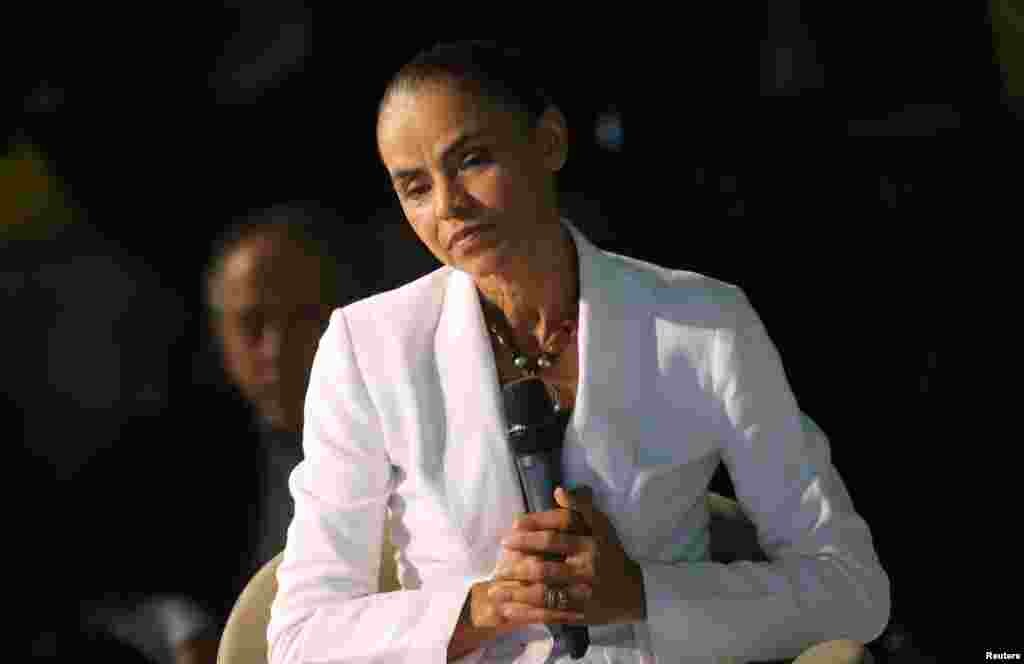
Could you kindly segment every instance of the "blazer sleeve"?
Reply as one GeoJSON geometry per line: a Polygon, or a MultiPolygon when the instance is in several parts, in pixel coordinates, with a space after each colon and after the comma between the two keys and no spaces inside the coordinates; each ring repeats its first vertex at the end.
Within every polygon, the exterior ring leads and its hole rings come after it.
{"type": "Polygon", "coordinates": [[[454,578],[427,588],[377,594],[384,521],[391,488],[391,467],[378,417],[357,362],[343,309],[335,312],[315,356],[305,406],[304,457],[290,477],[290,490],[295,503],[295,515],[289,527],[283,558],[277,572],[278,590],[272,605],[268,633],[269,659],[272,664],[351,662],[446,662],[448,643],[474,578],[454,578]]]}
{"type": "Polygon", "coordinates": [[[755,311],[741,294],[734,325],[723,325],[715,334],[707,371],[716,401],[721,407],[722,454],[741,505],[757,526],[759,541],[771,562],[699,563],[672,565],[643,563],[650,641],[658,662],[679,661],[680,655],[729,656],[744,660],[791,659],[816,642],[847,637],[865,644],[880,636],[890,617],[890,582],[878,560],[867,524],[856,512],[841,478],[831,462],[828,441],[814,423],[800,414],[777,352],[755,311]]]}

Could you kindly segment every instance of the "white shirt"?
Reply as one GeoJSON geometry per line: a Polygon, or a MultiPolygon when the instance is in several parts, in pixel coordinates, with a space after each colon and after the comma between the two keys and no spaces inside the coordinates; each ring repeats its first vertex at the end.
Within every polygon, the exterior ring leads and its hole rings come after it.
{"type": "MultiPolygon", "coordinates": [[[[867,525],[855,512],[821,435],[808,434],[776,350],[740,289],[694,273],[675,271],[598,250],[567,222],[576,243],[580,265],[579,387],[563,450],[563,471],[568,484],[593,487],[596,506],[609,516],[627,552],[643,568],[648,619],[642,623],[592,628],[589,661],[650,663],[791,658],[816,642],[843,637],[867,643],[880,635],[889,617],[889,582],[875,554],[867,525]],[[707,485],[718,463],[725,462],[743,508],[758,526],[759,541],[772,562],[721,564],[707,561],[707,485]]],[[[334,313],[315,360],[306,405],[303,459],[289,481],[295,504],[268,630],[271,662],[442,662],[470,585],[491,576],[499,553],[499,540],[524,507],[508,450],[494,360],[473,281],[467,274],[445,267],[401,288],[356,303],[334,313]],[[389,517],[403,589],[376,595],[382,527],[389,517]]],[[[538,624],[468,654],[464,661],[541,663],[556,657],[548,629],[538,624]]]]}

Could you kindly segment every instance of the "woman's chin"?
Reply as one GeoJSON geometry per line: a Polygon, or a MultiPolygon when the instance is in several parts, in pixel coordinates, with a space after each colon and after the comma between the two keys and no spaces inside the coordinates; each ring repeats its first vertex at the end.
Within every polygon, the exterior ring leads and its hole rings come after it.
{"type": "Polygon", "coordinates": [[[502,271],[502,267],[505,263],[503,255],[498,247],[489,247],[464,256],[460,256],[452,262],[452,266],[476,279],[493,275],[502,271]]]}

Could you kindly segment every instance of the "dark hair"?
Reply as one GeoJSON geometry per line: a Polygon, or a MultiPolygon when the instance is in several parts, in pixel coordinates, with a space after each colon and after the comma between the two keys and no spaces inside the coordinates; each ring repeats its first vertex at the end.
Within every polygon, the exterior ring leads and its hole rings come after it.
{"type": "Polygon", "coordinates": [[[509,109],[523,114],[528,127],[535,126],[540,117],[554,102],[544,88],[541,69],[531,58],[519,49],[501,46],[492,41],[471,40],[437,44],[418,54],[401,68],[388,83],[378,109],[378,118],[392,97],[397,93],[416,90],[423,84],[436,83],[451,83],[472,93],[481,95],[509,109]]]}
{"type": "Polygon", "coordinates": [[[343,222],[317,204],[309,202],[291,202],[248,213],[232,222],[215,238],[204,274],[204,298],[209,312],[216,313],[220,306],[216,293],[217,284],[227,258],[247,240],[262,235],[276,235],[300,248],[304,254],[319,259],[321,270],[322,291],[325,302],[339,305],[341,267],[332,254],[326,226],[332,226],[331,231],[336,232],[343,222]]]}

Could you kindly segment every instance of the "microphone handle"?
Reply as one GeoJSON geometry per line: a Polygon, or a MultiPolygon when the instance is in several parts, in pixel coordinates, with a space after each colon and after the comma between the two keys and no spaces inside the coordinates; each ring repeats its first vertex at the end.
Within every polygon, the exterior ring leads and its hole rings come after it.
{"type": "Polygon", "coordinates": [[[563,483],[560,469],[562,448],[556,448],[532,453],[517,454],[515,459],[519,478],[528,512],[539,512],[552,510],[558,507],[554,499],[554,490],[563,483]]]}
{"type": "MultiPolygon", "coordinates": [[[[558,507],[553,495],[555,488],[562,485],[561,466],[561,447],[532,453],[516,454],[515,459],[518,476],[526,505],[529,512],[549,511],[558,507]]],[[[584,656],[589,646],[589,634],[587,626],[555,624],[548,627],[556,637],[560,637],[568,645],[572,659],[579,659],[584,656]]]]}

